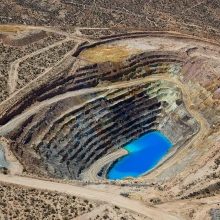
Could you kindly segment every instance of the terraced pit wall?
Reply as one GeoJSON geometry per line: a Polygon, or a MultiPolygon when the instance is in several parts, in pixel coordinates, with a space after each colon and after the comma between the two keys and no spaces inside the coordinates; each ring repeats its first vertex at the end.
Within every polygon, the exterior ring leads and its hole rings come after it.
{"type": "MultiPolygon", "coordinates": [[[[166,135],[172,142],[175,149],[179,148],[191,138],[198,130],[198,123],[188,114],[183,102],[181,91],[175,84],[165,81],[156,81],[149,83],[144,83],[137,86],[129,86],[128,88],[114,89],[105,89],[98,93],[96,92],[86,95],[77,96],[63,100],[42,109],[38,114],[31,117],[27,120],[18,128],[8,134],[8,138],[15,141],[12,145],[13,150],[29,170],[34,170],[38,172],[45,170],[52,175],[60,178],[81,179],[83,173],[96,161],[107,154],[115,151],[150,131],[159,130],[166,135]],[[171,129],[176,129],[175,135],[169,133],[171,129]]],[[[157,74],[169,74],[170,67],[174,68],[172,62],[179,62],[181,65],[182,60],[176,54],[168,55],[166,53],[156,54],[151,52],[132,57],[121,63],[113,63],[109,62],[82,67],[77,70],[74,75],[61,79],[60,85],[38,96],[37,100],[42,101],[59,94],[59,93],[91,87],[91,80],[95,80],[94,85],[98,89],[102,82],[116,82],[122,80],[136,79],[157,74]]],[[[178,72],[178,64],[175,64],[178,72]]]]}
{"type": "Polygon", "coordinates": [[[154,52],[149,52],[134,56],[124,62],[118,63],[113,63],[109,62],[97,64],[87,65],[71,72],[71,68],[74,62],[74,58],[67,57],[63,64],[53,68],[47,75],[39,81],[37,85],[33,82],[27,88],[20,91],[18,96],[10,100],[10,103],[6,102],[5,105],[3,103],[1,110],[0,125],[4,125],[6,123],[12,118],[31,105],[36,101],[42,101],[54,96],[70,91],[96,87],[100,81],[108,81],[112,83],[119,81],[124,81],[132,79],[136,79],[154,74],[162,74],[167,72],[170,63],[182,63],[186,60],[184,54],[160,52],[162,53],[154,52]],[[153,69],[147,69],[151,67],[153,69]],[[5,112],[4,109],[8,109],[5,112]]]}
{"type": "MultiPolygon", "coordinates": [[[[50,103],[41,108],[39,112],[30,116],[14,130],[7,134],[8,138],[12,140],[11,147],[13,151],[28,170],[33,172],[42,174],[46,172],[54,176],[62,178],[78,179],[83,178],[83,175],[95,161],[109,153],[113,152],[146,133],[155,130],[159,130],[172,142],[174,146],[168,155],[172,156],[183,146],[190,141],[199,130],[201,125],[187,112],[180,88],[174,83],[163,80],[154,80],[144,84],[142,80],[158,75],[180,80],[189,91],[192,99],[195,104],[191,107],[197,110],[211,125],[218,126],[219,120],[218,115],[220,110],[218,103],[218,76],[201,67],[205,59],[197,56],[203,49],[194,47],[193,49],[185,48],[185,52],[157,51],[144,52],[134,55],[123,61],[119,62],[90,63],[77,57],[67,57],[63,63],[56,66],[43,77],[38,79],[37,83],[31,83],[8,102],[2,103],[0,123],[4,125],[14,117],[22,113],[23,109],[34,108],[34,102],[50,103]],[[61,98],[65,94],[71,94],[65,98],[61,98]],[[207,76],[204,81],[203,75],[207,76]]],[[[107,168],[104,168],[101,177],[106,178],[107,168]]],[[[213,49],[206,48],[207,52],[215,54],[213,49]]]]}

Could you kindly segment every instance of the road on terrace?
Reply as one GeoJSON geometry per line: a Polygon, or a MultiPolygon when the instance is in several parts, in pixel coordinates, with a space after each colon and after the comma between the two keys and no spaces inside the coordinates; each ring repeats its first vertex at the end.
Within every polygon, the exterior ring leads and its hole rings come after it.
{"type": "MultiPolygon", "coordinates": [[[[196,140],[200,140],[209,129],[209,125],[205,119],[197,112],[191,107],[193,104],[190,97],[183,84],[178,80],[168,75],[161,75],[159,74],[157,75],[150,76],[143,79],[139,79],[131,81],[112,84],[108,86],[92,88],[84,89],[76,91],[68,92],[64,94],[59,95],[52,98],[44,101],[32,107],[20,115],[19,115],[0,128],[0,135],[5,135],[12,130],[21,123],[27,118],[34,114],[44,107],[59,101],[70,97],[92,93],[100,91],[103,91],[111,89],[116,89],[129,87],[142,84],[153,81],[160,80],[168,81],[177,84],[183,92],[183,97],[185,105],[188,111],[196,120],[200,125],[200,130],[191,140],[186,146],[181,148],[174,157],[172,157],[167,163],[166,161],[166,166],[162,166],[162,169],[158,169],[151,174],[147,177],[154,178],[160,174],[164,169],[169,167],[175,162],[175,158],[183,152],[196,140]]],[[[103,162],[105,159],[100,163],[95,163],[95,170],[93,166],[88,172],[90,179],[97,179],[96,172],[102,168],[103,162]]],[[[146,178],[145,176],[140,178],[146,178]]],[[[111,159],[114,161],[114,158],[111,159]]]]}
{"type": "Polygon", "coordinates": [[[99,159],[99,160],[92,164],[90,168],[89,169],[88,173],[85,174],[85,179],[94,180],[98,179],[97,178],[97,175],[98,173],[101,169],[103,167],[107,164],[113,161],[114,161],[119,158],[128,154],[128,151],[122,148],[113,153],[107,155],[99,159]]]}
{"type": "MultiPolygon", "coordinates": [[[[27,118],[36,113],[41,109],[49,105],[57,102],[64,99],[80,95],[83,95],[96,92],[103,91],[110,89],[117,89],[129,87],[146,83],[158,80],[163,80],[175,83],[176,84],[183,90],[181,91],[185,91],[184,94],[186,94],[185,88],[184,87],[182,83],[168,75],[163,75],[157,74],[159,75],[155,75],[144,78],[131,81],[116,83],[112,84],[108,86],[98,87],[79,90],[65,93],[46,100],[39,103],[30,108],[26,111],[14,118],[6,124],[0,127],[0,135],[4,136],[5,135],[10,132],[27,118]]],[[[191,110],[190,111],[193,117],[195,114],[197,119],[204,121],[203,117],[202,117],[196,113],[194,114],[195,111],[191,110]]],[[[188,110],[191,109],[186,105],[188,104],[192,105],[191,100],[190,100],[185,103],[188,110]]],[[[189,97],[187,94],[186,101],[189,97]]]]}
{"type": "MultiPolygon", "coordinates": [[[[149,217],[156,220],[174,220],[179,218],[162,211],[159,209],[146,206],[137,201],[132,200],[113,193],[108,193],[103,191],[99,191],[71,185],[29,178],[25,177],[11,176],[0,175],[0,181],[41,189],[45,189],[55,191],[55,190],[61,193],[65,193],[87,198],[90,199],[94,199],[113,204],[136,212],[149,217]]],[[[112,84],[108,86],[85,89],[77,91],[68,92],[44,101],[32,107],[26,111],[16,117],[6,124],[0,128],[0,135],[4,135],[13,130],[16,126],[22,122],[28,117],[39,111],[42,108],[58,101],[71,97],[101,91],[105,91],[109,89],[116,89],[129,87],[153,81],[159,80],[163,80],[175,83],[180,87],[182,91],[185,104],[187,109],[192,115],[200,124],[200,132],[186,145],[188,146],[203,135],[207,131],[208,127],[206,120],[198,113],[191,108],[192,104],[190,97],[188,93],[185,89],[183,84],[178,80],[167,75],[159,75],[154,76],[150,76],[143,79],[139,79],[127,82],[123,82],[112,84]]],[[[89,176],[95,179],[96,177],[94,176],[96,172],[90,171],[89,176]]],[[[96,165],[96,171],[98,170],[97,163],[96,165]]],[[[170,166],[171,161],[168,161],[170,166]]],[[[181,151],[177,153],[179,154],[183,151],[181,151]]],[[[159,173],[154,173],[157,175],[159,173]]]]}
{"type": "MultiPolygon", "coordinates": [[[[157,80],[162,80],[172,82],[176,84],[181,88],[185,105],[189,113],[197,120],[200,125],[200,131],[192,138],[188,144],[180,149],[175,156],[165,163],[163,167],[149,174],[150,179],[157,177],[165,169],[175,163],[177,157],[181,154],[197,140],[201,141],[202,138],[209,128],[207,121],[196,111],[192,108],[193,104],[188,93],[182,83],[176,79],[172,78],[167,75],[159,75],[158,75],[126,82],[117,83],[107,86],[85,89],[77,91],[68,92],[36,104],[19,115],[0,128],[0,135],[5,135],[12,130],[26,119],[37,112],[41,109],[51,104],[67,98],[111,89],[116,89],[129,87],[157,80]]],[[[39,189],[56,191],[90,199],[95,199],[122,207],[149,217],[153,219],[165,220],[180,219],[160,209],[160,207],[156,208],[146,206],[137,201],[131,200],[114,193],[108,193],[108,192],[91,189],[60,183],[53,182],[29,178],[25,177],[0,175],[0,181],[16,184],[28,187],[33,187],[39,189]]],[[[9,76],[9,88],[12,93],[15,90],[17,77],[17,70],[19,62],[28,57],[29,56],[22,58],[11,64],[11,68],[9,76]]],[[[35,29],[45,30],[46,31],[64,35],[68,38],[73,38],[77,43],[81,42],[87,38],[81,36],[79,37],[71,33],[61,31],[47,27],[36,27],[35,29]]],[[[96,175],[99,170],[107,160],[103,157],[101,161],[97,161],[94,165],[94,169],[91,169],[89,175],[91,179],[96,179],[96,175]]],[[[119,152],[115,152],[115,155],[119,156],[119,152]]],[[[94,42],[91,39],[87,41],[94,42]]],[[[16,92],[12,94],[16,96],[16,92]]],[[[37,54],[32,53],[32,56],[37,54]]],[[[42,52],[46,49],[42,49],[42,52]]]]}
{"type": "MultiPolygon", "coordinates": [[[[191,114],[200,125],[200,130],[190,141],[187,145],[183,147],[172,157],[162,166],[146,176],[140,176],[139,179],[150,179],[155,178],[165,170],[169,168],[172,164],[176,163],[176,158],[177,158],[188,148],[197,140],[201,141],[205,134],[209,129],[209,125],[205,118],[192,108],[193,104],[192,102],[189,94],[182,83],[176,79],[168,76],[161,75],[157,75],[157,76],[148,77],[142,80],[141,82],[147,82],[156,80],[161,80],[173,82],[179,86],[183,94],[183,100],[188,112],[191,114]]],[[[114,161],[119,157],[117,153],[122,151],[118,150],[110,158],[108,154],[102,158],[95,163],[89,168],[88,172],[88,176],[90,180],[97,180],[97,174],[105,164],[114,161]],[[112,159],[112,161],[109,160],[112,159]]]]}
{"type": "Polygon", "coordinates": [[[90,189],[72,185],[60,183],[53,182],[42,180],[16,176],[8,176],[0,174],[0,181],[15,184],[21,185],[26,187],[30,187],[38,189],[56,191],[61,193],[65,193],[81,197],[85,197],[88,199],[92,199],[101,201],[109,203],[135,212],[140,214],[151,218],[155,220],[177,220],[181,218],[179,218],[168,213],[164,212],[159,209],[151,207],[146,206],[137,201],[132,200],[119,195],[118,194],[110,193],[98,190],[90,189]]]}

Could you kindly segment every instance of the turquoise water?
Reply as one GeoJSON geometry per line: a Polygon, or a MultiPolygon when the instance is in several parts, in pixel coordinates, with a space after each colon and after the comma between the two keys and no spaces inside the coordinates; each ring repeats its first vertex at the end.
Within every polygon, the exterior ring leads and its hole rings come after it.
{"type": "Polygon", "coordinates": [[[108,179],[112,180],[121,179],[131,176],[135,178],[144,173],[150,170],[159,162],[161,158],[165,156],[168,150],[172,147],[172,143],[163,135],[159,132],[155,131],[156,132],[151,132],[144,135],[138,139],[132,142],[126,146],[124,148],[130,152],[129,154],[125,156],[117,162],[109,172],[108,175],[108,179]]]}

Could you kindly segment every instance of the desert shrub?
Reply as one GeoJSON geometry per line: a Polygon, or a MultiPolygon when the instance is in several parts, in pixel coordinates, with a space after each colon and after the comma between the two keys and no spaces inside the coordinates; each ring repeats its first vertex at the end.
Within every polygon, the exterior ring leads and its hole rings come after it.
{"type": "Polygon", "coordinates": [[[4,202],[0,202],[0,206],[3,206],[4,208],[8,205],[4,202]]]}

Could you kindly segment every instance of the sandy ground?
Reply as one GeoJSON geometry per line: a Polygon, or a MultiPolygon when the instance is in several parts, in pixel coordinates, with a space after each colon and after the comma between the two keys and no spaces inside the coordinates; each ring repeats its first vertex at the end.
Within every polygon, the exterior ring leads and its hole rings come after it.
{"type": "Polygon", "coordinates": [[[125,210],[116,208],[110,205],[106,204],[104,205],[102,205],[90,212],[75,218],[74,220],[98,219],[100,220],[105,218],[107,215],[110,219],[119,220],[123,219],[130,220],[151,220],[151,219],[147,217],[141,216],[137,214],[129,212],[129,213],[125,210]]]}
{"type": "Polygon", "coordinates": [[[8,86],[10,95],[11,94],[15,91],[17,84],[18,76],[18,72],[19,64],[25,60],[31,57],[33,57],[46,51],[57,46],[61,45],[63,43],[70,41],[70,39],[66,38],[68,39],[65,39],[43,48],[32,53],[20,58],[15,61],[11,63],[10,64],[10,69],[8,75],[9,73],[8,86]]]}
{"type": "MultiPolygon", "coordinates": [[[[190,142],[177,153],[171,160],[151,174],[147,176],[147,180],[149,178],[154,178],[158,175],[164,170],[168,167],[175,163],[179,160],[179,155],[186,153],[186,149],[190,147],[192,143],[201,139],[209,128],[207,121],[195,110],[190,108],[192,103],[190,96],[186,90],[183,84],[179,81],[166,75],[161,75],[157,75],[148,77],[144,79],[140,79],[127,82],[119,83],[114,84],[109,86],[89,89],[83,89],[79,91],[75,91],[66,93],[44,101],[39,104],[34,106],[27,111],[13,119],[5,125],[0,128],[0,135],[3,135],[12,130],[27,117],[31,116],[41,108],[47,105],[57,101],[68,97],[75,96],[80,94],[84,94],[96,91],[102,91],[108,89],[127,87],[139,84],[153,81],[158,80],[163,80],[175,83],[180,87],[184,95],[183,96],[185,105],[188,111],[200,124],[200,132],[192,138],[190,142]]],[[[93,176],[93,180],[97,177],[93,176]]],[[[142,177],[145,179],[146,177],[142,177]]]]}
{"type": "MultiPolygon", "coordinates": [[[[107,187],[99,187],[99,185],[91,187],[81,187],[65,184],[34,179],[23,177],[13,176],[16,174],[22,173],[22,167],[13,155],[9,149],[7,140],[1,138],[0,141],[4,146],[6,159],[11,162],[9,168],[10,172],[10,176],[0,175],[0,181],[41,189],[51,190],[87,198],[97,200],[119,206],[154,219],[166,220],[179,219],[194,219],[203,220],[210,219],[209,212],[211,208],[220,208],[220,201],[219,196],[195,200],[179,200],[168,202],[152,207],[149,204],[145,205],[139,201],[132,200],[119,195],[119,191],[111,186],[107,187]]],[[[146,82],[160,79],[161,80],[169,80],[167,77],[158,75],[146,79],[136,80],[129,82],[117,83],[114,85],[109,86],[83,90],[74,92],[69,92],[52,98],[36,105],[29,109],[21,115],[13,119],[7,124],[4,126],[0,127],[0,135],[3,135],[10,131],[28,117],[38,111],[42,108],[50,104],[69,97],[87,93],[91,93],[95,91],[103,91],[107,89],[127,87],[146,82]]],[[[140,49],[145,51],[154,50],[171,50],[184,52],[195,47],[201,48],[204,44],[193,40],[191,42],[191,46],[184,40],[180,41],[175,39],[167,39],[161,43],[161,38],[148,38],[143,40],[137,39],[117,41],[112,45],[126,46],[130,49],[140,49]]],[[[185,102],[188,107],[188,111],[201,123],[201,130],[186,147],[191,145],[194,141],[200,144],[196,141],[202,139],[202,138],[209,128],[206,121],[197,112],[190,108],[191,103],[190,99],[186,99],[185,102]]],[[[205,173],[209,173],[209,167],[213,165],[213,161],[203,166],[197,173],[193,173],[184,180],[182,184],[187,185],[193,181],[203,177],[205,173]]],[[[145,197],[145,200],[153,196],[155,197],[164,196],[164,193],[159,194],[157,190],[149,189],[149,195],[147,191],[136,193],[133,198],[139,199],[139,195],[145,197]]],[[[94,216],[98,213],[106,209],[105,204],[97,209],[81,217],[80,219],[85,219],[94,216]]],[[[39,29],[61,34],[70,38],[70,34],[61,32],[54,29],[42,27],[39,29]]],[[[215,60],[219,59],[218,55],[201,54],[197,49],[194,55],[200,55],[204,57],[209,57],[215,60]]],[[[176,162],[176,156],[163,167],[163,170],[167,168],[176,162]]],[[[16,65],[11,76],[12,81],[16,81],[16,65]]],[[[150,177],[152,178],[159,175],[161,171],[159,170],[150,177]]],[[[212,54],[215,49],[208,46],[212,54]]],[[[183,92],[185,89],[182,85],[177,83],[182,88],[183,92]]],[[[79,40],[83,40],[75,36],[74,39],[79,40]]],[[[184,147],[182,151],[186,151],[184,147]]],[[[186,97],[189,95],[186,92],[186,97]]],[[[174,80],[169,79],[173,82],[174,80]]]]}
{"type": "Polygon", "coordinates": [[[41,180],[24,177],[12,176],[0,175],[0,181],[10,183],[21,185],[28,187],[31,187],[39,189],[50,190],[77,196],[82,197],[86,197],[87,199],[91,199],[105,202],[124,208],[140,214],[151,218],[157,220],[172,220],[183,219],[173,215],[156,208],[143,205],[141,202],[132,200],[116,194],[114,192],[110,193],[105,192],[71,185],[41,180]]]}
{"type": "Polygon", "coordinates": [[[173,202],[165,203],[160,205],[156,205],[157,208],[160,208],[167,211],[180,216],[184,216],[184,219],[191,220],[189,219],[200,220],[211,220],[211,217],[209,213],[211,208],[218,209],[220,208],[220,197],[218,196],[213,196],[215,197],[211,197],[199,199],[195,199],[189,200],[191,199],[183,200],[178,200],[173,202]]]}
{"type": "Polygon", "coordinates": [[[96,201],[102,204],[90,212],[77,217],[75,220],[94,219],[98,216],[101,220],[105,214],[112,219],[118,220],[120,216],[129,216],[125,219],[133,219],[142,220],[146,219],[165,220],[179,219],[186,220],[211,220],[210,211],[212,209],[220,209],[220,199],[219,195],[208,197],[207,198],[178,200],[167,197],[167,201],[164,200],[157,204],[151,204],[145,200],[155,197],[158,198],[165,198],[167,192],[157,190],[153,187],[142,187],[139,192],[133,194],[132,199],[127,198],[119,195],[119,192],[129,189],[129,187],[123,186],[124,187],[108,185],[90,185],[85,187],[81,187],[67,184],[59,183],[24,177],[0,175],[0,181],[19,185],[25,187],[32,187],[37,189],[54,191],[88,199],[96,201]],[[138,197],[138,194],[143,197],[144,198],[138,197]],[[114,207],[120,207],[120,209],[116,208],[114,207]]]}

